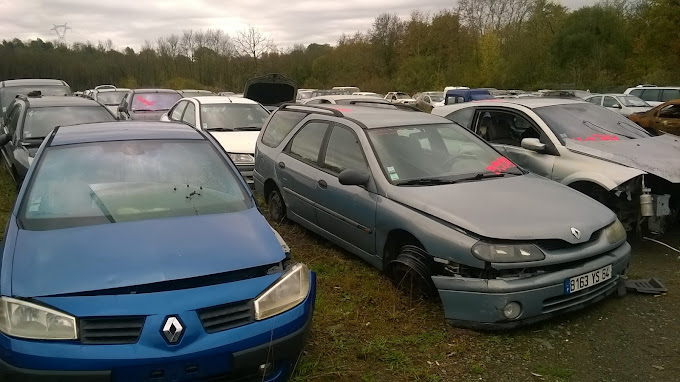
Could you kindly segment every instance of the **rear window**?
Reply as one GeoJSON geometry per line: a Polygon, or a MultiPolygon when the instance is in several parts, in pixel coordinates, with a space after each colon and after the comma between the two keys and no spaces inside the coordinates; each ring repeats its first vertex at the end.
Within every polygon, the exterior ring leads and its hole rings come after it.
{"type": "Polygon", "coordinates": [[[115,119],[107,109],[102,106],[71,106],[67,107],[54,107],[34,108],[29,110],[26,115],[23,131],[23,139],[40,139],[46,137],[55,127],[86,123],[103,122],[115,121],[115,119]]]}
{"type": "Polygon", "coordinates": [[[104,92],[97,92],[97,101],[105,105],[110,106],[119,105],[127,92],[128,91],[108,91],[104,92]]]}
{"type": "Polygon", "coordinates": [[[182,98],[179,93],[135,93],[132,105],[132,111],[165,111],[170,109],[176,102],[182,98]]]}
{"type": "Polygon", "coordinates": [[[3,88],[0,92],[1,96],[0,99],[3,109],[3,114],[6,110],[5,109],[17,95],[26,95],[30,92],[35,91],[40,91],[43,96],[67,96],[72,94],[70,88],[67,86],[43,86],[37,85],[39,86],[22,87],[24,86],[10,87],[3,88]]]}
{"type": "Polygon", "coordinates": [[[90,225],[119,223],[152,219],[237,212],[251,207],[250,201],[237,177],[211,144],[206,141],[166,140],[137,140],[87,143],[52,147],[48,148],[38,165],[20,209],[19,218],[26,230],[48,230],[90,225]]]}
{"type": "Polygon", "coordinates": [[[286,111],[277,111],[272,116],[261,138],[262,143],[270,147],[277,147],[293,129],[306,115],[306,113],[286,111]]]}

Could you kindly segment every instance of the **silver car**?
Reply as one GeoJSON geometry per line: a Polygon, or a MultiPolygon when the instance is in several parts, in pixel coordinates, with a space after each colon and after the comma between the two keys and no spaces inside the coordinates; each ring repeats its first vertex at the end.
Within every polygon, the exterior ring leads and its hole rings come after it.
{"type": "Polygon", "coordinates": [[[680,143],[678,137],[671,135],[653,136],[627,118],[587,102],[564,99],[526,98],[475,102],[432,109],[432,114],[445,117],[462,125],[481,136],[514,162],[532,172],[576,189],[605,204],[616,213],[627,230],[639,230],[644,228],[656,233],[662,233],[680,208],[680,143]]]}
{"type": "Polygon", "coordinates": [[[254,172],[255,190],[267,201],[271,218],[275,220],[290,219],[328,239],[387,273],[398,286],[422,295],[440,296],[447,320],[458,325],[486,328],[513,327],[581,308],[619,290],[630,259],[630,249],[624,228],[611,211],[599,203],[565,186],[526,172],[471,132],[443,118],[428,114],[353,105],[327,106],[287,104],[273,113],[258,137],[254,172]]]}
{"type": "Polygon", "coordinates": [[[586,101],[606,108],[624,116],[628,116],[635,113],[646,112],[652,108],[647,102],[633,95],[619,94],[600,94],[585,98],[586,101]]]}

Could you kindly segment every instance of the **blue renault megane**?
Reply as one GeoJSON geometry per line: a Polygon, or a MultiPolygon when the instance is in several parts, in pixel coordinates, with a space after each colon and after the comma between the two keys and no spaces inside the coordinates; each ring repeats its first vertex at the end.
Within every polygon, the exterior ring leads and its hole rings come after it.
{"type": "Polygon", "coordinates": [[[201,380],[276,381],[287,379],[300,355],[312,318],[315,294],[315,275],[303,264],[293,264],[283,242],[258,211],[248,187],[229,158],[211,136],[182,124],[122,122],[91,124],[57,128],[44,141],[20,191],[8,224],[0,258],[0,381],[50,380],[157,381],[201,380]]]}

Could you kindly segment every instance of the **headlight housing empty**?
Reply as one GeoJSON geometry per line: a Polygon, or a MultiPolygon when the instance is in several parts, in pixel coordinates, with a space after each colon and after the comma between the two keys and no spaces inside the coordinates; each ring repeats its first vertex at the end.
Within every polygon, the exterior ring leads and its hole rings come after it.
{"type": "Polygon", "coordinates": [[[262,320],[284,312],[296,306],[306,298],[310,288],[310,279],[308,267],[302,263],[294,265],[277,281],[258,297],[254,300],[255,314],[256,320],[262,320]]]}
{"type": "Polygon", "coordinates": [[[229,153],[230,158],[231,158],[234,163],[254,163],[254,156],[250,154],[229,153]]]}
{"type": "Polygon", "coordinates": [[[78,337],[75,317],[69,315],[46,307],[25,301],[6,297],[0,297],[0,331],[5,334],[10,336],[30,339],[49,340],[74,340],[78,337]]]}
{"type": "Polygon", "coordinates": [[[616,221],[607,227],[605,228],[605,232],[607,239],[610,244],[614,244],[626,239],[627,236],[625,228],[618,218],[616,221]]]}
{"type": "Polygon", "coordinates": [[[536,245],[530,244],[492,244],[479,241],[472,248],[472,252],[475,257],[488,262],[501,263],[522,262],[537,261],[545,259],[545,255],[536,245]]]}

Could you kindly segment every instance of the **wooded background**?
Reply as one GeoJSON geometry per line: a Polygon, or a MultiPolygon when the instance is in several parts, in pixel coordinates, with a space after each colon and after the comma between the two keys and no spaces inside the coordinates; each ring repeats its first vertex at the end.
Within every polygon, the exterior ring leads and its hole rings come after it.
{"type": "Polygon", "coordinates": [[[203,88],[241,92],[246,79],[263,73],[278,72],[295,79],[304,88],[328,88],[334,86],[357,86],[366,91],[386,92],[396,90],[411,92],[442,89],[447,86],[494,87],[500,89],[577,88],[595,91],[619,91],[638,84],[680,85],[680,0],[628,0],[606,1],[594,6],[572,10],[547,0],[459,0],[455,8],[442,10],[435,14],[426,14],[415,10],[407,21],[389,13],[377,15],[370,30],[342,36],[335,45],[321,44],[299,45],[283,50],[264,32],[253,26],[230,37],[221,30],[186,31],[145,43],[138,53],[129,47],[119,51],[113,49],[113,42],[60,44],[42,41],[3,40],[0,46],[0,79],[27,78],[56,78],[66,80],[74,90],[83,90],[101,84],[112,84],[123,87],[203,88]]]}

